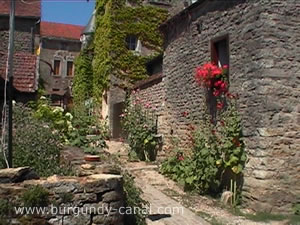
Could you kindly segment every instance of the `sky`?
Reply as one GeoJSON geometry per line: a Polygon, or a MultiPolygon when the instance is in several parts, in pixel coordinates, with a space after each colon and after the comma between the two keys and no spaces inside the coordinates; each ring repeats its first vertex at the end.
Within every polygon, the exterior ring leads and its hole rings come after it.
{"type": "Polygon", "coordinates": [[[83,25],[83,26],[87,24],[91,16],[94,9],[95,4],[95,0],[89,0],[87,3],[87,0],[42,0],[42,21],[46,21],[62,23],[79,25],[83,25]]]}

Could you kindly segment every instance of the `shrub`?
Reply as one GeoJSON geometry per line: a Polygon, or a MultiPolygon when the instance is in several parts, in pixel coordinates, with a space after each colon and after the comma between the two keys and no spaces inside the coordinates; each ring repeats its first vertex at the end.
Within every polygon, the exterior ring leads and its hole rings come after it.
{"type": "Polygon", "coordinates": [[[38,119],[33,115],[33,111],[21,104],[16,104],[14,107],[13,120],[14,118],[13,151],[13,164],[15,167],[28,166],[32,167],[39,175],[43,176],[47,176],[55,174],[68,174],[72,172],[65,168],[60,167],[60,152],[62,147],[59,136],[56,132],[51,129],[51,125],[45,122],[38,119]]]}
{"type": "Polygon", "coordinates": [[[201,193],[218,193],[224,188],[229,189],[230,180],[239,181],[244,167],[247,160],[242,139],[240,120],[234,105],[230,105],[222,115],[222,120],[216,124],[212,123],[208,118],[204,119],[198,129],[194,132],[193,139],[193,147],[191,156],[183,156],[183,153],[178,154],[178,150],[175,151],[178,155],[168,158],[162,165],[160,171],[176,181],[184,184],[185,188],[188,190],[195,190],[201,193]]]}
{"type": "Polygon", "coordinates": [[[32,187],[24,192],[21,198],[25,207],[44,207],[48,206],[49,202],[49,194],[47,190],[46,190],[42,187],[38,185],[33,187],[32,187]]]}
{"type": "Polygon", "coordinates": [[[124,130],[127,134],[127,140],[130,147],[129,155],[131,159],[136,157],[141,160],[154,160],[156,153],[155,151],[157,147],[158,143],[156,122],[154,112],[150,108],[148,104],[143,105],[134,95],[132,99],[128,99],[124,112],[125,113],[121,115],[122,119],[122,126],[124,130]]]}
{"type": "Polygon", "coordinates": [[[108,127],[105,120],[97,118],[94,113],[90,109],[90,108],[84,105],[78,105],[74,110],[74,115],[73,124],[74,128],[70,134],[70,145],[83,148],[85,152],[90,153],[97,153],[96,149],[98,148],[102,149],[107,147],[105,140],[109,138],[108,131],[108,127]],[[88,136],[92,134],[94,136],[88,136]]]}
{"type": "Polygon", "coordinates": [[[72,122],[73,116],[71,113],[67,112],[61,107],[54,107],[50,106],[50,102],[49,101],[46,97],[42,96],[36,103],[32,104],[30,105],[32,105],[34,109],[34,114],[32,115],[38,119],[48,123],[52,129],[55,129],[58,133],[59,136],[63,142],[68,143],[69,133],[74,129],[72,125],[72,122]]]}
{"type": "MultiPolygon", "coordinates": [[[[228,92],[228,65],[220,68],[213,64],[208,63],[203,66],[197,68],[196,76],[196,82],[207,91],[206,96],[208,105],[205,105],[207,113],[202,120],[199,127],[191,139],[193,143],[193,149],[191,157],[186,157],[187,162],[178,161],[174,157],[166,161],[162,166],[161,171],[176,180],[180,180],[184,179],[185,188],[192,190],[196,190],[201,193],[218,193],[225,188],[227,189],[232,188],[234,182],[234,190],[237,186],[239,193],[241,182],[242,174],[247,158],[245,152],[245,146],[243,141],[242,132],[241,120],[237,111],[235,96],[228,92]]],[[[238,197],[234,191],[234,200],[238,197]]]]}
{"type": "Polygon", "coordinates": [[[0,218],[2,218],[8,216],[12,209],[11,202],[10,204],[9,200],[1,198],[0,201],[0,218]]]}
{"type": "Polygon", "coordinates": [[[141,198],[142,190],[134,185],[134,178],[129,174],[125,172],[123,175],[124,184],[123,186],[125,194],[125,203],[126,208],[131,208],[133,212],[133,210],[139,208],[139,210],[134,211],[138,213],[125,214],[125,224],[136,225],[146,225],[146,218],[148,214],[149,203],[141,198]]]}

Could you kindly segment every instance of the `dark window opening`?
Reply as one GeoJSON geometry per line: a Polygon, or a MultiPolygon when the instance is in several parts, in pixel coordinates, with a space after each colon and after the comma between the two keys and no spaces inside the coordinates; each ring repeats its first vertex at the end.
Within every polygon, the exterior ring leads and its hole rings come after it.
{"type": "Polygon", "coordinates": [[[54,75],[60,75],[60,60],[54,60],[54,75]]]}
{"type": "Polygon", "coordinates": [[[68,63],[67,61],[67,76],[68,76],[72,77],[73,75],[73,62],[69,61],[68,63]]]}
{"type": "MultiPolygon", "coordinates": [[[[220,67],[227,65],[230,69],[229,64],[229,39],[228,35],[215,39],[211,41],[211,62],[220,67]]],[[[212,88],[208,91],[207,96],[207,102],[211,117],[213,122],[216,123],[217,119],[217,99],[213,94],[213,88],[212,88]]],[[[226,101],[224,98],[222,101],[226,108],[226,101]]],[[[227,76],[227,81],[229,80],[227,76]]]]}
{"type": "Polygon", "coordinates": [[[162,67],[163,61],[162,57],[159,57],[157,58],[152,61],[148,63],[147,63],[146,67],[148,75],[153,75],[157,74],[162,73],[162,67]]]}
{"type": "Polygon", "coordinates": [[[127,36],[126,39],[126,45],[129,51],[130,50],[136,50],[137,46],[137,44],[138,40],[136,36],[134,36],[130,35],[132,36],[127,36]]]}
{"type": "Polygon", "coordinates": [[[211,61],[220,67],[226,65],[230,66],[229,65],[229,41],[228,36],[224,36],[226,37],[221,38],[211,41],[211,61]]]}

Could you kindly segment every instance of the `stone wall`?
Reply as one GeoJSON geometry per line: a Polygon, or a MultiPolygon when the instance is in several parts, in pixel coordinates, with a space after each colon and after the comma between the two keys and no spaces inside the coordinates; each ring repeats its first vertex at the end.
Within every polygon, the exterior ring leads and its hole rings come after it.
{"type": "MultiPolygon", "coordinates": [[[[37,37],[38,32],[39,34],[39,24],[35,23],[39,20],[37,19],[33,19],[17,18],[15,22],[15,52],[19,51],[24,52],[33,53],[34,50],[36,46],[35,44],[35,40],[37,37]]],[[[9,31],[9,17],[7,16],[0,16],[0,51],[5,51],[5,53],[8,49],[9,31]]]]}
{"type": "MultiPolygon", "coordinates": [[[[49,206],[44,208],[49,213],[35,215],[31,215],[30,224],[48,224],[57,225],[62,224],[71,225],[80,224],[123,225],[123,216],[119,212],[119,208],[124,206],[123,185],[122,176],[118,175],[102,174],[97,174],[84,177],[61,177],[53,176],[46,179],[31,180],[27,180],[20,183],[6,183],[10,181],[22,181],[16,180],[16,176],[25,175],[23,167],[17,169],[10,169],[0,170],[0,198],[2,202],[5,199],[9,200],[11,205],[18,207],[22,207],[23,202],[21,197],[23,193],[31,187],[38,185],[42,187],[49,192],[49,206]],[[15,170],[9,172],[8,170],[15,170]]],[[[11,217],[6,219],[12,219],[10,224],[18,224],[25,219],[24,215],[17,215],[12,211],[11,217]]]]}
{"type": "Polygon", "coordinates": [[[40,56],[40,76],[44,83],[46,91],[49,93],[60,93],[64,92],[70,88],[72,83],[73,76],[67,76],[67,62],[74,62],[77,55],[78,57],[81,47],[81,42],[74,40],[60,39],[46,38],[41,39],[42,48],[40,56]],[[54,60],[60,60],[61,63],[60,68],[60,75],[53,75],[54,60]]]}
{"type": "MultiPolygon", "coordinates": [[[[146,80],[135,86],[135,90],[136,92],[135,96],[138,97],[142,104],[151,108],[155,113],[157,117],[158,133],[162,135],[162,137],[166,136],[168,131],[168,125],[166,122],[167,115],[165,109],[165,103],[166,99],[165,92],[164,79],[162,75],[161,74],[157,74],[150,77],[146,80]]],[[[160,152],[157,154],[161,155],[165,152],[160,152]]]]}
{"type": "Polygon", "coordinates": [[[196,7],[192,7],[188,12],[176,17],[168,23],[168,27],[163,27],[166,37],[163,69],[166,98],[165,110],[168,114],[166,124],[165,141],[174,137],[181,139],[182,146],[187,146],[188,142],[187,133],[187,126],[192,123],[197,123],[203,114],[204,95],[202,89],[195,84],[194,76],[196,67],[211,60],[210,44],[211,40],[225,35],[229,36],[230,62],[230,92],[239,94],[238,103],[243,122],[243,129],[249,161],[246,167],[244,187],[244,198],[246,205],[255,210],[279,211],[283,212],[290,211],[292,204],[300,200],[300,181],[299,177],[300,147],[299,137],[300,121],[299,99],[300,95],[299,80],[300,59],[299,52],[299,38],[300,33],[299,22],[300,3],[295,0],[281,1],[277,0],[263,1],[204,1],[196,7]]]}

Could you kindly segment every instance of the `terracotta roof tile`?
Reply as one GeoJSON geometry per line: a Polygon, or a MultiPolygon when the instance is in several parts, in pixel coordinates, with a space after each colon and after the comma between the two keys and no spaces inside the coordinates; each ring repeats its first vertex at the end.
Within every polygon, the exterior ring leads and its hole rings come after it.
{"type": "Polygon", "coordinates": [[[80,36],[84,28],[83,26],[74,25],[57,23],[49,22],[41,22],[40,31],[41,36],[44,37],[54,37],[71,39],[80,40],[80,36]]]}
{"type": "MultiPolygon", "coordinates": [[[[15,0],[16,2],[16,12],[15,10],[16,16],[25,17],[41,17],[41,1],[39,0],[15,0]]],[[[0,0],[0,15],[9,15],[10,13],[10,0],[0,0]]]]}
{"type": "MultiPolygon", "coordinates": [[[[15,88],[16,89],[21,92],[35,92],[36,90],[36,70],[37,56],[29,53],[23,52],[16,52],[14,55],[14,80],[13,84],[15,88]]],[[[6,74],[6,70],[7,54],[0,52],[0,74],[3,79],[5,79],[6,74]]]]}

